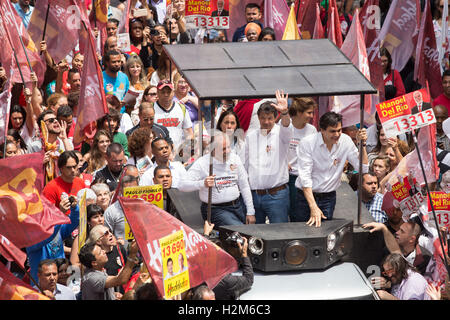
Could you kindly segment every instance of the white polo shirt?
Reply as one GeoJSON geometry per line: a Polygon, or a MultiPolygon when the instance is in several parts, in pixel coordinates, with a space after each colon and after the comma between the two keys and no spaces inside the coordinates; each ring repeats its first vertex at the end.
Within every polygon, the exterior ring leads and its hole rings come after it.
{"type": "MultiPolygon", "coordinates": [[[[294,185],[301,190],[304,187],[311,187],[312,191],[321,193],[335,191],[340,186],[342,173],[347,159],[357,170],[359,167],[359,153],[357,148],[351,138],[347,135],[342,133],[337,143],[333,145],[330,152],[324,142],[323,137],[321,132],[317,132],[316,134],[310,135],[303,139],[300,143],[297,150],[297,155],[298,159],[297,163],[298,177],[294,185]]],[[[368,171],[368,165],[363,165],[363,173],[368,171]]]]}
{"type": "Polygon", "coordinates": [[[276,124],[268,134],[264,135],[261,129],[252,131],[247,133],[245,145],[245,165],[249,178],[249,182],[251,190],[266,189],[277,187],[283,184],[287,184],[289,180],[288,165],[288,155],[289,145],[292,135],[292,130],[287,127],[276,124]]]}
{"type": "MultiPolygon", "coordinates": [[[[229,202],[235,200],[242,194],[243,199],[247,209],[247,215],[255,215],[250,187],[248,183],[248,177],[241,160],[235,153],[231,152],[226,162],[222,162],[213,157],[213,173],[215,176],[215,185],[212,189],[212,204],[229,202]]],[[[179,190],[189,192],[199,190],[199,197],[202,202],[208,202],[208,192],[209,188],[205,187],[204,183],[204,179],[209,176],[210,153],[201,157],[194,162],[187,172],[184,180],[180,183],[179,190]]]]}

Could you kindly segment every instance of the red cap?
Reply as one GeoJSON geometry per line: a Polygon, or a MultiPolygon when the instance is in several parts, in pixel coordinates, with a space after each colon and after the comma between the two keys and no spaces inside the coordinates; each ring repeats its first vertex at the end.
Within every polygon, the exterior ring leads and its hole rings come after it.
{"type": "Polygon", "coordinates": [[[169,81],[171,80],[166,79],[164,80],[159,81],[158,86],[157,84],[157,89],[160,90],[167,86],[168,87],[172,89],[173,91],[174,87],[173,84],[169,81]]]}

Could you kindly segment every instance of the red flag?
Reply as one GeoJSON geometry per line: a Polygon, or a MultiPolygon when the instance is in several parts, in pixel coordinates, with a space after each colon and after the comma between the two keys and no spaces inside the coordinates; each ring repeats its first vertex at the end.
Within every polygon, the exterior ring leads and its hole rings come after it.
{"type": "Polygon", "coordinates": [[[106,25],[108,20],[108,0],[93,0],[93,7],[89,15],[89,20],[92,28],[96,27],[100,30],[105,27],[106,29],[106,25]]]}
{"type": "Polygon", "coordinates": [[[319,5],[320,0],[295,0],[295,6],[296,18],[300,28],[301,32],[302,39],[309,39],[313,38],[313,35],[316,22],[315,13],[316,5],[319,5]]]}
{"type": "Polygon", "coordinates": [[[436,45],[436,41],[429,2],[426,0],[424,12],[422,16],[419,35],[417,43],[414,73],[414,78],[424,87],[426,87],[426,81],[428,81],[430,85],[430,95],[433,100],[439,96],[443,91],[440,68],[439,55],[436,45]]]}
{"type": "Polygon", "coordinates": [[[339,19],[339,15],[337,7],[336,2],[335,0],[330,0],[330,6],[329,4],[327,23],[327,28],[328,38],[334,42],[338,48],[342,48],[341,47],[343,43],[343,40],[340,21],[339,19]]]}
{"type": "Polygon", "coordinates": [[[325,36],[323,26],[320,17],[320,11],[319,4],[316,4],[316,19],[314,27],[313,35],[313,39],[323,39],[325,36]]]}
{"type": "Polygon", "coordinates": [[[3,143],[5,138],[5,134],[8,130],[9,118],[9,114],[11,102],[12,92],[11,94],[12,84],[11,80],[13,72],[12,66],[9,70],[10,70],[10,75],[7,80],[4,91],[0,95],[0,143],[3,143]]]}
{"type": "Polygon", "coordinates": [[[126,4],[125,6],[126,8],[121,17],[118,28],[118,33],[129,33],[129,21],[130,11],[130,7],[132,0],[126,0],[126,4]]]}
{"type": "MultiPolygon", "coordinates": [[[[12,55],[12,48],[15,49],[19,63],[25,82],[31,82],[31,73],[30,66],[36,74],[38,78],[39,84],[42,84],[46,67],[45,63],[41,59],[37,48],[28,33],[23,23],[21,18],[13,7],[9,0],[0,0],[0,37],[3,38],[1,51],[4,53],[2,55],[0,52],[2,64],[6,65],[9,69],[11,59],[14,59],[12,55]],[[22,45],[20,39],[22,39],[24,47],[22,45]],[[28,57],[30,64],[28,64],[27,57],[28,57]]],[[[14,60],[11,60],[14,62],[13,67],[14,73],[11,81],[15,83],[21,83],[23,82],[16,64],[14,60]]],[[[6,70],[8,75],[10,70],[6,70]]]]}
{"type": "Polygon", "coordinates": [[[220,280],[227,274],[237,270],[237,264],[235,259],[230,255],[174,217],[156,206],[141,199],[133,199],[118,197],[126,218],[131,227],[133,233],[145,262],[153,280],[162,296],[164,295],[162,261],[162,257],[159,239],[180,230],[183,232],[189,273],[189,282],[191,287],[197,286],[204,282],[211,288],[215,287],[220,280]]]}
{"type": "Polygon", "coordinates": [[[281,40],[283,36],[285,28],[289,13],[289,8],[285,0],[266,0],[264,3],[264,26],[273,28],[275,32],[276,38],[277,40],[281,40]]]}
{"type": "Polygon", "coordinates": [[[0,263],[0,300],[50,300],[49,298],[42,294],[36,291],[32,287],[16,277],[12,274],[9,271],[4,265],[0,263]]]}
{"type": "Polygon", "coordinates": [[[44,240],[52,234],[54,225],[70,223],[70,219],[41,194],[44,185],[43,166],[43,153],[33,153],[0,160],[0,172],[2,172],[0,179],[0,233],[6,237],[20,248],[27,247],[44,240]]]}
{"type": "Polygon", "coordinates": [[[76,46],[78,38],[79,21],[74,18],[74,11],[72,9],[75,4],[73,0],[37,0],[28,27],[28,31],[35,44],[39,44],[42,40],[44,29],[46,15],[48,6],[50,5],[46,29],[45,39],[48,52],[55,62],[58,62],[65,58],[76,46]]]}
{"type": "Polygon", "coordinates": [[[14,261],[15,262],[23,268],[26,260],[26,254],[18,248],[10,241],[4,236],[0,234],[0,255],[1,255],[7,260],[12,262],[14,261]]]}
{"type": "Polygon", "coordinates": [[[378,90],[378,95],[372,95],[372,104],[370,114],[374,114],[376,111],[376,105],[383,101],[384,101],[384,86],[383,71],[381,65],[381,60],[379,51],[380,45],[379,35],[380,27],[380,17],[379,0],[369,0],[365,2],[363,7],[360,12],[359,17],[366,46],[370,71],[370,79],[372,83],[378,90]]]}
{"type": "MultiPolygon", "coordinates": [[[[77,121],[75,129],[76,132],[82,132],[86,135],[90,129],[90,124],[102,117],[108,112],[107,107],[105,93],[103,89],[103,77],[101,69],[97,59],[93,35],[88,25],[86,25],[87,31],[83,26],[80,32],[80,50],[84,57],[84,64],[81,76],[81,86],[78,111],[77,116],[77,121]]],[[[96,132],[91,132],[92,136],[96,132]]]]}
{"type": "MultiPolygon", "coordinates": [[[[370,82],[370,73],[367,52],[359,19],[359,15],[355,13],[355,16],[345,40],[341,48],[341,50],[370,82]]],[[[346,95],[344,96],[334,96],[332,107],[332,111],[342,114],[343,118],[343,127],[347,127],[355,124],[360,123],[360,95],[346,95]]],[[[371,105],[371,95],[365,95],[364,108],[365,114],[364,118],[370,117],[371,105]]]]}

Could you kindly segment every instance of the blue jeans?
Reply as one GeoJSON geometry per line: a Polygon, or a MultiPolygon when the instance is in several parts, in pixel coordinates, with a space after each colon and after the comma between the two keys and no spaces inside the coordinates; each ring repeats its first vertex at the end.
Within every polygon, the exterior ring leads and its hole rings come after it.
{"type": "Polygon", "coordinates": [[[255,210],[255,218],[257,224],[264,224],[267,216],[269,219],[270,223],[280,223],[289,222],[288,216],[289,206],[289,190],[287,187],[284,189],[279,191],[273,195],[269,194],[259,195],[253,189],[252,192],[253,202],[255,210]]]}
{"type": "MultiPolygon", "coordinates": [[[[315,201],[320,209],[327,218],[327,220],[331,220],[333,216],[334,211],[336,202],[336,192],[331,192],[326,194],[314,194],[315,201]]],[[[310,217],[310,208],[302,190],[296,189],[298,190],[297,195],[297,203],[293,222],[307,222],[310,217]]]]}
{"type": "Polygon", "coordinates": [[[298,176],[296,175],[291,175],[290,173],[289,178],[289,194],[290,202],[289,217],[290,221],[294,221],[295,217],[295,213],[297,200],[297,189],[295,186],[295,182],[298,176]]]}
{"type": "MultiPolygon", "coordinates": [[[[245,224],[246,220],[246,216],[244,212],[244,204],[242,198],[240,197],[236,205],[222,206],[211,205],[211,222],[217,227],[227,225],[238,225],[245,224]]],[[[204,220],[207,220],[207,216],[208,204],[203,202],[202,202],[201,207],[201,213],[204,220]]]]}

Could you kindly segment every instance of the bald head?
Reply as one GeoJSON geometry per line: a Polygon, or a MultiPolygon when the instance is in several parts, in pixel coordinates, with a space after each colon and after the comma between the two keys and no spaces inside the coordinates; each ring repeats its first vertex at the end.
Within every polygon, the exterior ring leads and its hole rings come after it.
{"type": "Polygon", "coordinates": [[[214,141],[212,146],[212,150],[214,150],[214,157],[220,161],[221,161],[225,162],[228,158],[231,151],[230,144],[230,140],[228,136],[225,133],[221,132],[216,132],[218,133],[214,135],[214,141]]]}
{"type": "Polygon", "coordinates": [[[440,135],[444,134],[443,133],[442,123],[448,118],[448,111],[446,107],[442,105],[438,105],[433,108],[433,109],[436,119],[436,125],[437,133],[440,135]]]}

